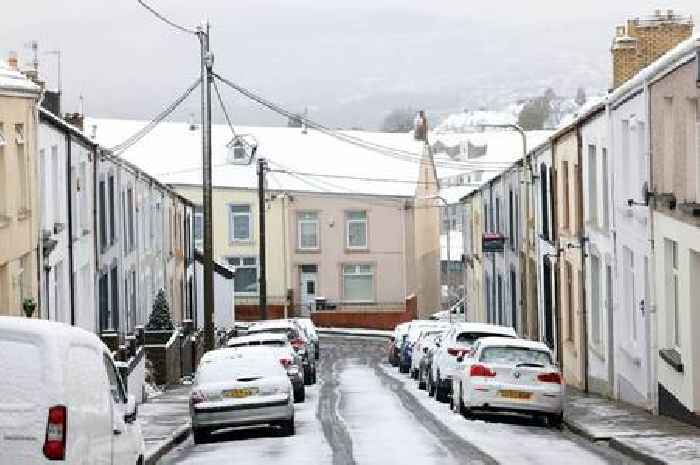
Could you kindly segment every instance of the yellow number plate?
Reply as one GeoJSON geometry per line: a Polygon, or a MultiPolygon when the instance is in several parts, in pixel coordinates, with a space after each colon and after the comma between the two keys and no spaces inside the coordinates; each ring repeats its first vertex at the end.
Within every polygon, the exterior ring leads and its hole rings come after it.
{"type": "Polygon", "coordinates": [[[253,395],[257,394],[258,390],[257,388],[239,388],[241,389],[236,389],[225,391],[223,392],[223,396],[227,398],[244,398],[253,395]]]}
{"type": "Polygon", "coordinates": [[[505,398],[523,400],[529,400],[533,394],[530,392],[520,391],[516,390],[500,390],[499,393],[500,396],[505,398]]]}

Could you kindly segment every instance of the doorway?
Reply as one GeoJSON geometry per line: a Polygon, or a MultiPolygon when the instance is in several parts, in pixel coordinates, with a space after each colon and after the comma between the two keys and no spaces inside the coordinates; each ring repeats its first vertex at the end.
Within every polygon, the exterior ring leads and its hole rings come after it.
{"type": "Polygon", "coordinates": [[[315,308],[315,299],[317,296],[318,289],[317,282],[317,265],[300,265],[300,292],[301,312],[307,317],[315,308]]]}

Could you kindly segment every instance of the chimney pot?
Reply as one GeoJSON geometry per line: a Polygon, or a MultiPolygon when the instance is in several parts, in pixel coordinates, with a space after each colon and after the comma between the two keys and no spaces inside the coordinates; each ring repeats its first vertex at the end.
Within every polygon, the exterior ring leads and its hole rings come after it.
{"type": "Polygon", "coordinates": [[[14,51],[10,51],[8,57],[7,63],[10,68],[11,69],[17,71],[18,69],[18,60],[17,53],[14,51]]]}

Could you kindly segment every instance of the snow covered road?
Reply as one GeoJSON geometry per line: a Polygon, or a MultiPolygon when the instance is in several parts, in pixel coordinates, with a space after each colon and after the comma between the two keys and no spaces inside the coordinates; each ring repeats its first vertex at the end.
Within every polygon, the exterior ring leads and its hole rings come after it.
{"type": "Polygon", "coordinates": [[[381,465],[405,463],[421,465],[492,464],[632,464],[636,463],[603,446],[593,445],[569,433],[547,429],[527,419],[492,416],[475,420],[467,420],[449,410],[448,405],[438,403],[417,388],[414,382],[385,363],[384,342],[375,338],[323,337],[322,353],[319,365],[319,385],[307,388],[306,403],[297,404],[296,419],[297,431],[294,437],[279,437],[270,428],[249,428],[217,433],[209,444],[194,445],[190,438],[158,463],[203,465],[233,463],[268,465],[303,463],[326,465],[381,465]]]}

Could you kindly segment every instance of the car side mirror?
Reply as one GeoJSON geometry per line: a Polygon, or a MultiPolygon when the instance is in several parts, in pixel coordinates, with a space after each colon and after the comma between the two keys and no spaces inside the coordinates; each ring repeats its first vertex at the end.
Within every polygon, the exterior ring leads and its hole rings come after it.
{"type": "Polygon", "coordinates": [[[128,395],[126,405],[125,407],[124,420],[127,423],[131,423],[135,421],[137,414],[137,410],[138,410],[135,397],[132,395],[128,395]]]}
{"type": "Polygon", "coordinates": [[[395,342],[395,338],[394,336],[390,336],[389,340],[391,341],[389,342],[395,342]]]}

